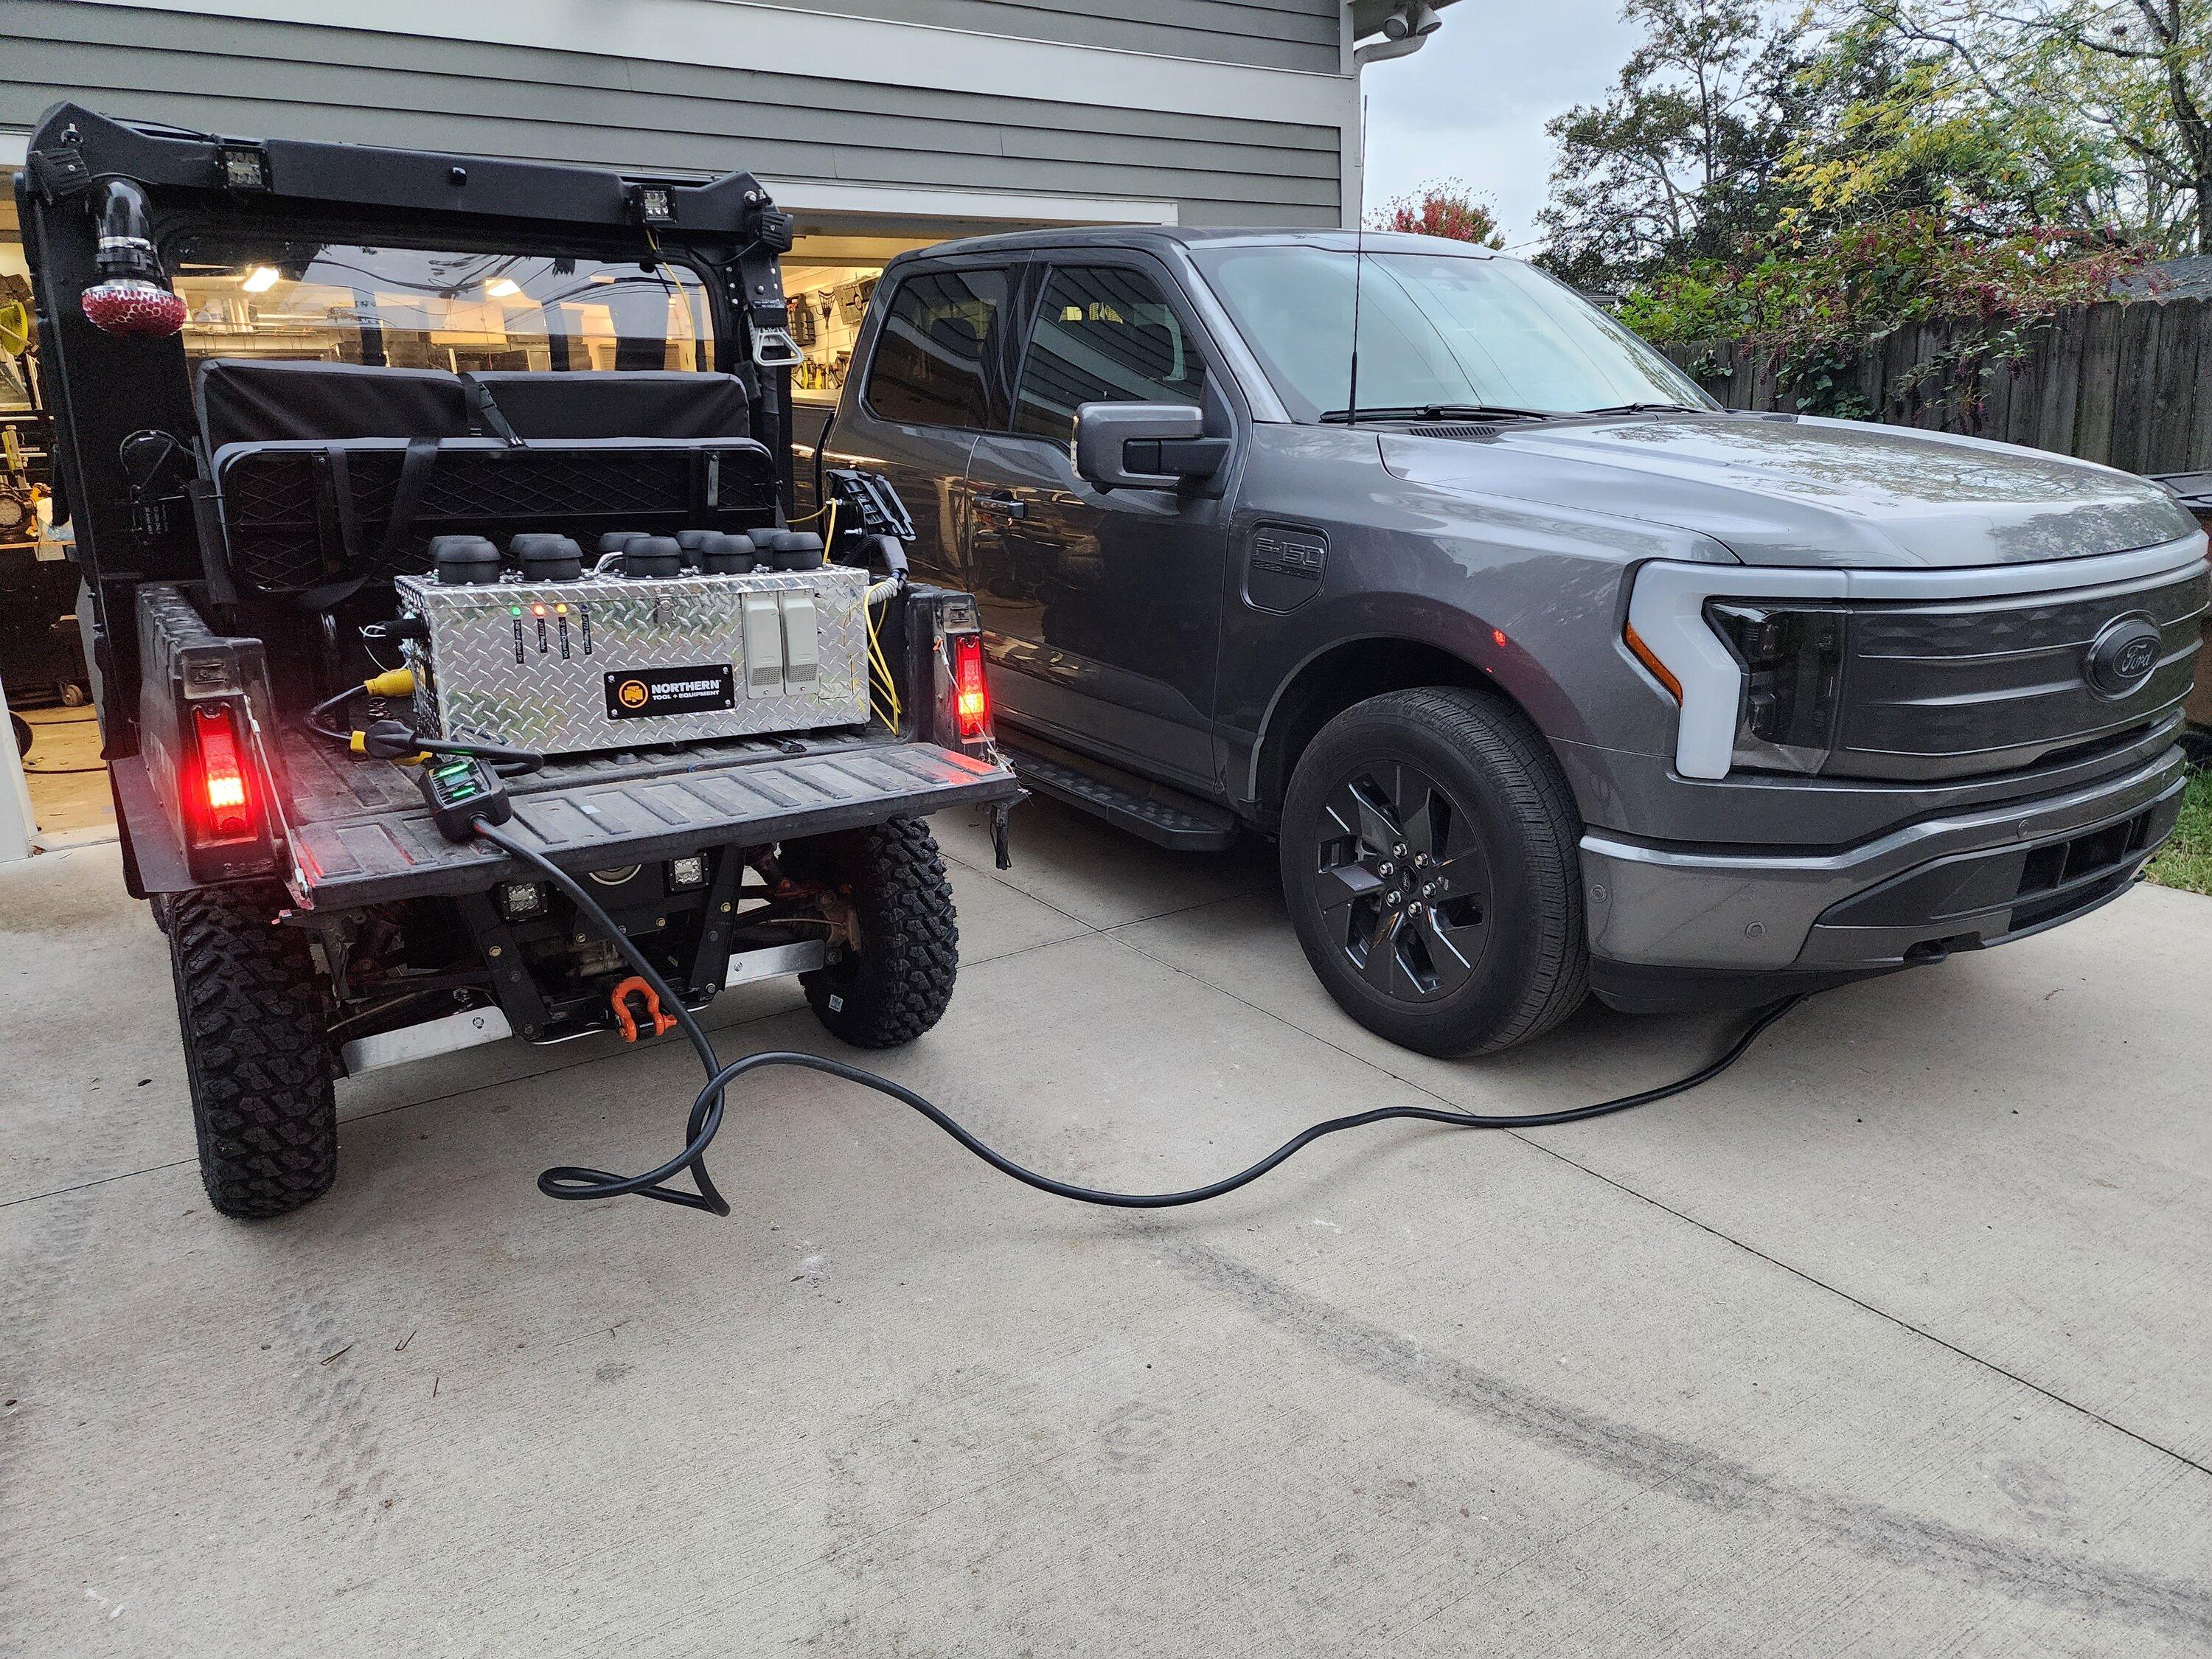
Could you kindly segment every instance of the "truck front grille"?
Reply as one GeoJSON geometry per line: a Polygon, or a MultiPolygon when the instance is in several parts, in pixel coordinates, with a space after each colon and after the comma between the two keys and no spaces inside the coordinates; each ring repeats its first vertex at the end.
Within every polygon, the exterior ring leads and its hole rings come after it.
{"type": "Polygon", "coordinates": [[[1839,742],[1829,773],[1891,778],[1938,778],[2010,770],[2124,744],[2168,715],[2185,699],[2194,679],[2210,579],[2202,568],[2188,576],[2076,592],[1929,604],[1858,604],[1849,611],[1839,742]],[[2086,674],[2089,650],[2107,626],[2129,617],[2144,617],[2160,632],[2158,664],[2147,678],[2124,696],[2103,696],[2086,674]]]}

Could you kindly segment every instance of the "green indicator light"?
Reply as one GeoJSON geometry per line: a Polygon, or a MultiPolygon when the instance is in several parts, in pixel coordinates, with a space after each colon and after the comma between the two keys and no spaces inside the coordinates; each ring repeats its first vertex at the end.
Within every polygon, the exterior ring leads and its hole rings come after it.
{"type": "Polygon", "coordinates": [[[511,606],[511,615],[519,618],[523,613],[520,605],[511,606]]]}

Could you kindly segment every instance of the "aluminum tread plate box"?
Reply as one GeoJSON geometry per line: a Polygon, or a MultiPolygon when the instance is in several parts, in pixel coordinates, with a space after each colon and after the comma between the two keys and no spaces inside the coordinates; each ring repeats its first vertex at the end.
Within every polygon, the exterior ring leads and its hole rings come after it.
{"type": "MultiPolygon", "coordinates": [[[[795,835],[811,836],[960,806],[1012,800],[1019,787],[1006,769],[929,744],[878,736],[809,739],[793,755],[775,743],[738,738],[678,750],[556,759],[543,772],[510,781],[515,817],[507,830],[566,867],[587,870],[668,856],[714,845],[769,843],[795,835]]],[[[471,892],[528,872],[487,845],[448,843],[435,829],[408,768],[351,757],[295,733],[286,745],[294,791],[289,830],[301,899],[322,910],[404,897],[471,892]]]]}
{"type": "Polygon", "coordinates": [[[401,577],[396,584],[403,607],[427,622],[430,639],[409,646],[417,678],[416,718],[426,731],[563,755],[674,742],[857,726],[867,721],[866,573],[839,565],[800,571],[641,579],[597,575],[565,582],[445,586],[425,577],[401,577]]]}

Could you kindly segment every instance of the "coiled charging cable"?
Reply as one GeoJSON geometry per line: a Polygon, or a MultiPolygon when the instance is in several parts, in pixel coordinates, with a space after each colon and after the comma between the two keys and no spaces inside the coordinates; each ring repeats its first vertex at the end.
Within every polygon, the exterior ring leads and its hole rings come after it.
{"type": "Polygon", "coordinates": [[[763,1051],[724,1064],[698,1021],[664,977],[580,884],[549,860],[481,817],[471,825],[479,836],[534,867],[561,889],[656,993],[695,1048],[708,1076],[690,1111],[684,1151],[659,1167],[630,1177],[574,1165],[548,1169],[538,1176],[539,1190],[556,1200],[593,1200],[634,1194],[727,1216],[731,1206],[716,1188],[704,1165],[704,1154],[722,1123],[726,1086],[748,1072],[772,1066],[813,1070],[876,1091],[913,1109],[989,1166],[1037,1190],[1081,1203],[1128,1209],[1163,1209],[1196,1204],[1224,1195],[1255,1181],[1317,1139],[1343,1131],[1401,1118],[1461,1128],[1528,1129],[1585,1121],[1664,1100],[1697,1088],[1739,1061],[1765,1032],[1805,999],[1796,994],[1764,1009],[1723,1054],[1682,1079],[1583,1107],[1516,1115],[1488,1115],[1420,1107],[1394,1107],[1328,1120],[1302,1132],[1251,1166],[1213,1183],[1175,1193],[1127,1194],[1072,1184],[1030,1170],[991,1148],[928,1099],[890,1079],[826,1057],[798,1051],[763,1051]],[[665,1184],[685,1169],[691,1172],[696,1192],[665,1184]]]}

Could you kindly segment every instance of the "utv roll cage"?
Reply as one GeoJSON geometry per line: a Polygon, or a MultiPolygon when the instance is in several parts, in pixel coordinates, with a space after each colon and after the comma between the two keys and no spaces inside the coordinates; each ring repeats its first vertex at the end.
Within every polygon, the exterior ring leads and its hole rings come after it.
{"type": "MultiPolygon", "coordinates": [[[[698,181],[581,167],[302,141],[238,138],[112,118],[67,102],[48,110],[32,136],[15,188],[54,418],[57,519],[70,519],[92,601],[94,658],[110,760],[139,753],[141,651],[134,596],[143,583],[190,585],[219,616],[237,600],[224,562],[223,529],[205,455],[155,441],[126,445],[134,434],[198,434],[185,345],[179,334],[112,333],[94,326],[82,309],[85,290],[120,276],[168,287],[164,254],[187,234],[430,248],[683,265],[700,278],[711,325],[714,370],[737,377],[748,403],[752,435],[768,449],[787,508],[792,491],[789,368],[797,356],[787,332],[779,257],[792,246],[793,221],[748,173],[698,181]]],[[[142,891],[125,824],[125,866],[133,893],[142,891]]]]}

